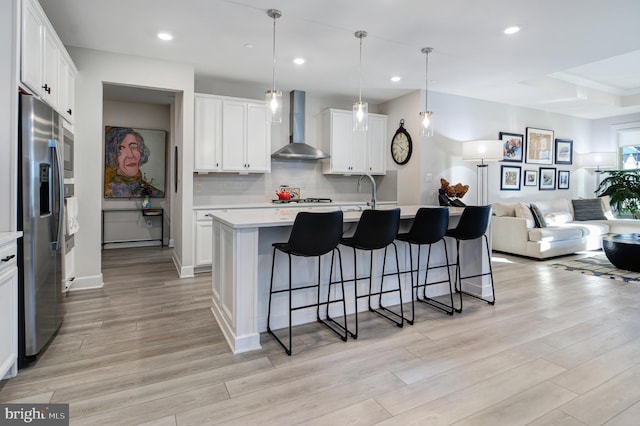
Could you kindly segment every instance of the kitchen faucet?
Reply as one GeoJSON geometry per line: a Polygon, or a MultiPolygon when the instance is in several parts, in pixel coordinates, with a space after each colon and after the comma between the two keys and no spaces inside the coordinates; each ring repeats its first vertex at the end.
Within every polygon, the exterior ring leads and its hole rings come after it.
{"type": "Polygon", "coordinates": [[[369,174],[364,174],[366,175],[361,175],[358,181],[357,187],[357,191],[360,192],[361,184],[361,182],[364,177],[368,177],[370,179],[371,183],[371,201],[367,204],[370,205],[372,209],[376,209],[376,183],[373,177],[369,174]]]}

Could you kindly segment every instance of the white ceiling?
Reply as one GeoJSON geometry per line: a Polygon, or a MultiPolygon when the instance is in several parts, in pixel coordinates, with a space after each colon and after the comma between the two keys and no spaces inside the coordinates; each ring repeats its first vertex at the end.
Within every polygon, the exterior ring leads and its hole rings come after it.
{"type": "Polygon", "coordinates": [[[369,35],[363,41],[362,93],[365,101],[379,103],[425,87],[425,56],[419,50],[427,45],[434,48],[429,60],[429,90],[534,108],[586,118],[599,118],[640,112],[640,0],[260,0],[39,0],[65,45],[69,45],[192,64],[197,75],[233,81],[244,81],[270,88],[272,76],[272,41],[273,21],[265,14],[268,8],[280,9],[283,15],[277,22],[276,88],[285,91],[297,89],[320,95],[357,96],[359,41],[354,36],[355,30],[366,30],[369,35]],[[155,38],[159,31],[171,32],[176,38],[168,43],[155,38]],[[523,30],[508,37],[501,32],[509,25],[519,25],[523,30]],[[298,55],[308,61],[300,67],[291,62],[298,55]],[[391,75],[400,75],[403,79],[396,84],[390,81],[391,75]]]}

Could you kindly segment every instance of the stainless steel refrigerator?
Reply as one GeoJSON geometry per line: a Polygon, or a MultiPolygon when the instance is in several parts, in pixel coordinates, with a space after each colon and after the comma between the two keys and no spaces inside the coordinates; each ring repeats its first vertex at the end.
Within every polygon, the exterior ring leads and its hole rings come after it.
{"type": "Polygon", "coordinates": [[[60,327],[64,314],[62,287],[62,272],[64,221],[64,184],[61,140],[62,128],[59,115],[50,107],[32,96],[20,95],[18,167],[18,229],[23,231],[23,237],[18,240],[19,250],[19,365],[23,366],[36,357],[50,341],[60,327]]]}

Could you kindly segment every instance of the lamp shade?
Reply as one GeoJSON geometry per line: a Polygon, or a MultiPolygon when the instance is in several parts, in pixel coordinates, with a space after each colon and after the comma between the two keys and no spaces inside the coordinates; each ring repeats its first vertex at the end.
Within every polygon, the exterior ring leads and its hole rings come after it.
{"type": "Polygon", "coordinates": [[[579,155],[578,160],[579,165],[583,168],[591,169],[614,168],[617,162],[616,153],[614,152],[591,152],[589,153],[584,153],[579,155]]]}
{"type": "Polygon", "coordinates": [[[501,140],[475,140],[473,141],[463,142],[463,155],[462,157],[464,161],[479,161],[483,162],[494,161],[499,161],[503,159],[503,144],[501,140]]]}

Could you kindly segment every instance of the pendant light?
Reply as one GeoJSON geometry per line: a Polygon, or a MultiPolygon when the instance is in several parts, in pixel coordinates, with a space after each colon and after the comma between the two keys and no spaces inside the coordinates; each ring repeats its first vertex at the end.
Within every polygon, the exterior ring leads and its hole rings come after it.
{"type": "Polygon", "coordinates": [[[273,19],[273,64],[272,81],[273,83],[272,90],[268,90],[265,94],[265,99],[269,113],[269,121],[273,124],[280,124],[282,121],[282,91],[276,91],[275,84],[276,47],[276,20],[281,17],[282,13],[276,9],[269,9],[266,14],[273,19]]]}
{"type": "Polygon", "coordinates": [[[421,49],[421,52],[425,54],[426,58],[426,70],[425,75],[426,79],[425,90],[425,111],[419,112],[420,118],[420,136],[429,137],[433,136],[433,130],[434,126],[433,121],[433,112],[428,110],[428,81],[429,83],[428,74],[428,59],[429,53],[433,52],[433,48],[429,47],[425,47],[421,49]]]}
{"type": "Polygon", "coordinates": [[[362,102],[362,39],[367,36],[367,31],[355,31],[355,37],[360,40],[359,72],[359,100],[353,104],[353,131],[366,132],[368,128],[368,102],[362,102]]]}

